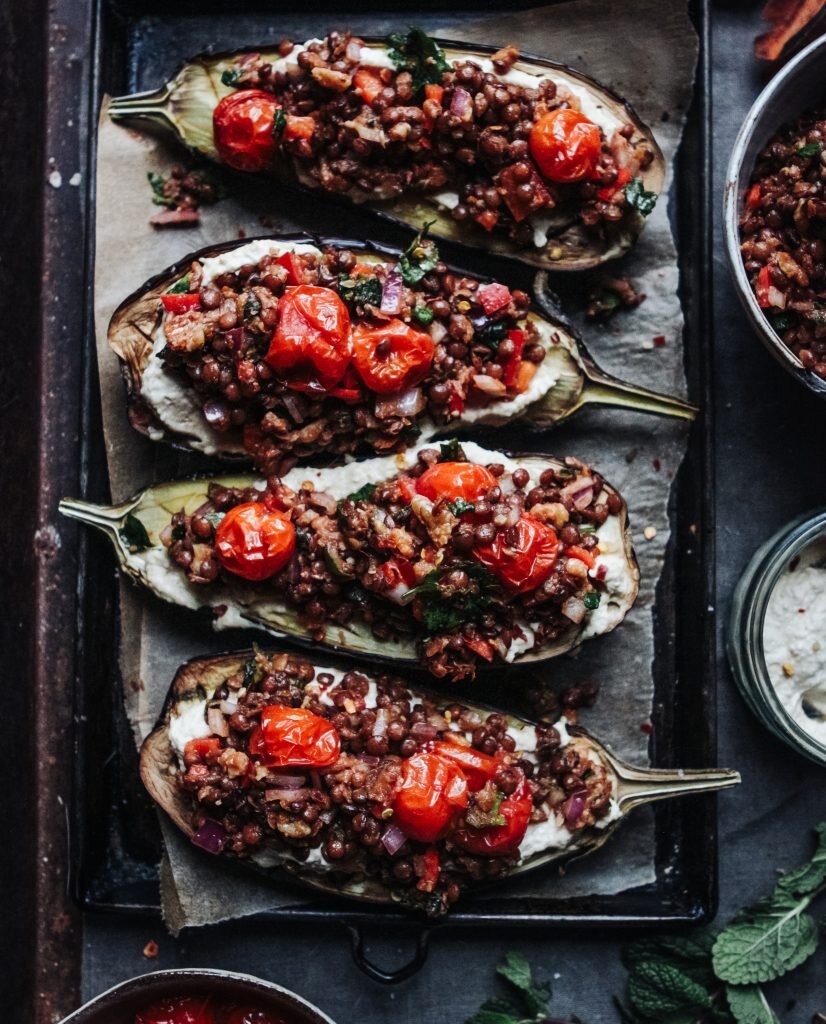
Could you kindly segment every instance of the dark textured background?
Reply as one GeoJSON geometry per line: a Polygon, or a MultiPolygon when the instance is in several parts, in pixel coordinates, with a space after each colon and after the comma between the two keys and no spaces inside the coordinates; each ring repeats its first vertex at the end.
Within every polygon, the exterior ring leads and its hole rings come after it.
{"type": "MultiPolygon", "coordinates": [[[[493,968],[506,950],[519,947],[555,982],[554,1013],[576,1013],[590,1024],[617,1021],[610,997],[623,988],[617,941],[591,936],[436,935],[426,968],[413,980],[392,991],[372,984],[354,967],[343,933],[243,924],[205,929],[174,943],[157,923],[98,918],[77,922],[63,911],[61,866],[62,807],[22,804],[15,782],[29,772],[60,773],[63,766],[49,761],[47,724],[37,720],[32,693],[48,691],[49,678],[20,678],[24,645],[45,644],[67,625],[49,618],[49,584],[73,587],[73,567],[57,558],[50,529],[54,493],[64,482],[54,440],[71,443],[81,385],[59,355],[77,328],[49,306],[48,274],[70,274],[82,281],[82,254],[72,251],[73,209],[65,182],[74,164],[83,167],[85,125],[76,126],[63,156],[64,188],[40,200],[57,124],[43,125],[42,86],[46,56],[69,67],[86,46],[34,0],[3,0],[0,17],[0,178],[3,182],[3,231],[9,236],[0,249],[0,296],[4,342],[0,370],[0,486],[8,515],[2,549],[8,584],[1,589],[5,612],[0,618],[6,698],[0,729],[13,735],[12,758],[5,761],[11,794],[3,802],[6,842],[0,845],[0,876],[8,905],[0,935],[2,1019],[23,1022],[52,1020],[52,1006],[41,1000],[33,1013],[29,998],[66,969],[83,941],[83,997],[156,966],[212,966],[245,970],[279,982],[314,1000],[341,1024],[415,1020],[421,1024],[463,1020],[494,987],[493,968]],[[55,404],[37,456],[37,417],[30,414],[39,383],[48,383],[55,404]],[[54,343],[43,366],[32,365],[36,347],[28,341],[43,326],[54,343]],[[31,898],[36,875],[41,894],[55,908],[48,920],[33,921],[31,898]],[[55,843],[54,861],[33,864],[35,830],[55,843]],[[40,219],[45,243],[46,286],[38,297],[40,219]],[[161,945],[158,961],[146,961],[141,950],[152,937],[161,945]]],[[[715,203],[714,362],[716,394],[717,597],[722,628],[734,583],[757,545],[792,516],[825,501],[826,407],[785,376],[749,331],[729,282],[719,232],[719,195],[729,151],[740,122],[763,83],[765,72],[751,59],[751,41],[759,25],[759,4],[714,4],[712,33],[715,203]]],[[[720,763],[740,768],[744,785],[720,798],[720,920],[771,887],[777,866],[790,866],[809,851],[808,827],[826,816],[826,773],[801,759],[760,728],[741,703],[726,668],[720,643],[720,763]]],[[[766,990],[785,1024],[807,1024],[816,1010],[826,1011],[826,974],[823,950],[801,972],[766,990]]],[[[410,953],[390,935],[376,935],[368,950],[377,961],[391,965],[410,953]]],[[[59,96],[63,122],[71,121],[80,101],[73,87],[59,96]]],[[[63,3],[53,0],[50,13],[59,16],[63,3]]],[[[55,679],[71,676],[56,665],[55,679]]]]}

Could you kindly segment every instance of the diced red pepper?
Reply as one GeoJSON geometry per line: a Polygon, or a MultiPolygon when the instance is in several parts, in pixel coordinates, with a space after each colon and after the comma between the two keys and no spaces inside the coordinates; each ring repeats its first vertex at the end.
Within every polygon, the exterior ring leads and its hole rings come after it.
{"type": "Polygon", "coordinates": [[[769,308],[771,304],[769,300],[769,291],[771,287],[771,281],[768,263],[760,269],[757,279],[756,292],[758,303],[761,308],[769,308]]]}
{"type": "Polygon", "coordinates": [[[752,210],[759,204],[761,197],[761,187],[759,183],[756,183],[750,188],[747,194],[745,204],[747,209],[752,210]]]}
{"type": "Polygon", "coordinates": [[[489,662],[493,661],[495,651],[491,643],[483,638],[479,637],[473,638],[464,638],[464,644],[478,655],[489,662]]]}
{"type": "Polygon", "coordinates": [[[456,390],[452,390],[448,405],[450,412],[457,412],[461,414],[464,410],[465,406],[465,400],[456,390]]]}
{"type": "Polygon", "coordinates": [[[473,218],[487,231],[491,231],[495,226],[498,221],[499,216],[498,212],[490,209],[487,209],[473,218]]]}
{"type": "Polygon", "coordinates": [[[515,220],[519,222],[523,221],[531,212],[554,205],[551,194],[542,178],[535,167],[531,164],[531,176],[527,183],[530,187],[530,191],[522,189],[525,183],[515,177],[514,170],[515,164],[505,168],[497,175],[496,182],[507,206],[515,220]]]}
{"type": "Polygon", "coordinates": [[[609,185],[598,190],[597,195],[600,200],[606,201],[610,201],[618,190],[624,187],[631,179],[631,173],[625,168],[619,168],[614,181],[609,185]]]}
{"type": "Polygon", "coordinates": [[[442,103],[444,92],[444,87],[438,84],[425,84],[425,98],[437,102],[440,106],[442,103]]]}
{"type": "Polygon", "coordinates": [[[515,347],[513,355],[509,358],[504,367],[504,374],[503,379],[506,386],[510,388],[516,383],[525,343],[525,339],[524,332],[519,329],[513,329],[508,332],[508,337],[513,343],[515,347]]]}
{"type": "Polygon", "coordinates": [[[486,314],[489,315],[503,308],[509,304],[511,300],[511,293],[509,288],[502,284],[495,282],[491,282],[478,290],[477,297],[486,314]]]}
{"type": "Polygon", "coordinates": [[[177,314],[183,313],[200,307],[200,298],[198,293],[175,293],[171,294],[165,294],[160,297],[165,310],[170,313],[177,314]]]}
{"type": "Polygon", "coordinates": [[[311,139],[316,129],[316,120],[310,116],[306,116],[286,115],[284,128],[282,137],[286,141],[298,139],[311,139]]]}
{"type": "Polygon", "coordinates": [[[411,588],[416,585],[416,575],[411,563],[404,558],[400,558],[391,559],[381,564],[380,568],[389,586],[393,588],[401,584],[411,588]]]}
{"type": "Polygon", "coordinates": [[[596,558],[593,552],[578,545],[571,545],[565,549],[565,556],[569,558],[573,558],[584,562],[589,568],[593,568],[596,563],[596,558]]]}
{"type": "Polygon", "coordinates": [[[183,757],[184,762],[187,766],[205,761],[209,754],[220,749],[221,743],[219,737],[203,737],[190,740],[185,744],[183,757]]]}
{"type": "Polygon", "coordinates": [[[402,476],[397,479],[396,484],[400,492],[407,503],[410,503],[417,493],[416,481],[413,477],[402,476]]]}
{"type": "Polygon", "coordinates": [[[417,883],[417,888],[423,891],[432,892],[438,882],[440,871],[439,859],[438,854],[435,848],[431,847],[423,854],[424,868],[424,873],[417,883]]]}
{"type": "Polygon", "coordinates": [[[355,73],[353,80],[354,91],[369,105],[372,105],[383,89],[384,84],[377,69],[369,68],[359,68],[355,73]]]}
{"type": "Polygon", "coordinates": [[[288,251],[278,256],[276,262],[287,270],[288,274],[287,285],[299,285],[304,283],[304,266],[296,253],[288,251]]]}
{"type": "Polygon", "coordinates": [[[364,395],[363,385],[351,365],[347,370],[344,377],[338,386],[330,392],[331,397],[337,398],[348,403],[358,403],[363,399],[364,395]]]}

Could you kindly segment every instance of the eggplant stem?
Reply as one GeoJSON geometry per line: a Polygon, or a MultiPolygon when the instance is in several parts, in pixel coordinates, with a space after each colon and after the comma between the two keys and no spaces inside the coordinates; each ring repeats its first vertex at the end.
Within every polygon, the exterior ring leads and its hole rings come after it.
{"type": "Polygon", "coordinates": [[[623,408],[691,421],[697,416],[698,408],[681,399],[653,391],[615,378],[592,366],[585,364],[585,385],[574,410],[588,404],[595,404],[623,408]]]}
{"type": "Polygon", "coordinates": [[[620,809],[623,813],[641,805],[678,796],[722,790],[739,784],[741,780],[739,772],[728,769],[709,769],[705,770],[638,768],[610,756],[618,781],[616,798],[620,809]]]}
{"type": "Polygon", "coordinates": [[[104,506],[74,498],[64,498],[59,502],[58,511],[66,517],[97,528],[105,533],[117,536],[118,532],[124,525],[125,520],[136,504],[134,500],[119,506],[104,506]]]}
{"type": "Polygon", "coordinates": [[[169,87],[165,86],[158,90],[117,97],[111,100],[108,110],[109,115],[114,122],[134,118],[146,118],[163,124],[170,127],[175,127],[168,114],[166,107],[171,95],[169,87]]]}

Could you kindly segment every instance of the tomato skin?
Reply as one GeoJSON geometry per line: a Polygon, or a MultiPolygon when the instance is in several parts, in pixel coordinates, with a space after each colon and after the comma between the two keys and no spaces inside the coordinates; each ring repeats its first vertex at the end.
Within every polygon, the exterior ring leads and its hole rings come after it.
{"type": "Polygon", "coordinates": [[[337,731],[330,722],[306,709],[281,706],[267,706],[261,713],[260,724],[250,736],[249,751],[258,756],[266,767],[298,767],[321,768],[335,764],[340,754],[340,739],[337,731]]]}
{"type": "Polygon", "coordinates": [[[213,114],[213,132],[215,145],[221,161],[237,170],[248,172],[258,172],[271,168],[276,152],[276,144],[273,132],[275,112],[279,107],[272,95],[261,90],[239,90],[223,98],[216,107],[213,114]]]}
{"type": "Polygon", "coordinates": [[[453,762],[459,766],[467,778],[468,786],[471,792],[475,792],[481,789],[489,780],[493,780],[500,765],[500,761],[473,748],[446,741],[436,741],[429,746],[434,753],[453,762]]]}
{"type": "Polygon", "coordinates": [[[544,176],[549,180],[561,183],[573,182],[593,177],[601,152],[601,137],[599,127],[578,111],[567,109],[558,109],[543,116],[534,123],[530,138],[530,147],[532,155],[544,176]]]}
{"type": "Polygon", "coordinates": [[[300,139],[311,140],[316,129],[316,120],[310,116],[306,116],[286,115],[283,136],[284,141],[288,141],[300,139]]]}
{"type": "Polygon", "coordinates": [[[416,330],[399,319],[393,319],[378,328],[365,323],[356,324],[352,334],[353,352],[353,365],[366,386],[372,391],[384,394],[394,393],[413,386],[423,380],[431,366],[435,349],[434,343],[430,335],[416,330]],[[385,354],[379,355],[377,350],[380,345],[390,350],[385,354]]]}
{"type": "Polygon", "coordinates": [[[468,785],[465,775],[455,763],[434,753],[422,751],[404,761],[402,767],[402,785],[395,798],[393,820],[410,838],[423,842],[434,842],[447,833],[457,812],[467,807],[468,799],[468,785]]]}
{"type": "Polygon", "coordinates": [[[287,270],[288,274],[287,284],[291,286],[296,286],[302,283],[304,279],[304,268],[300,259],[296,253],[288,251],[283,253],[277,257],[276,262],[287,270]]]}
{"type": "Polygon", "coordinates": [[[168,999],[162,999],[137,1012],[135,1018],[135,1024],[215,1024],[215,1016],[207,998],[191,997],[176,997],[168,999]]]}
{"type": "Polygon", "coordinates": [[[525,344],[525,339],[524,332],[519,329],[513,329],[508,332],[508,338],[514,343],[514,353],[507,362],[504,367],[504,373],[503,380],[507,387],[513,387],[517,380],[518,371],[520,365],[525,344]]]}
{"type": "Polygon", "coordinates": [[[261,581],[274,575],[288,562],[294,552],[296,541],[295,531],[289,516],[276,510],[270,510],[263,502],[249,502],[235,506],[228,511],[216,530],[216,554],[222,566],[234,574],[251,581],[261,581]]]}
{"type": "Polygon", "coordinates": [[[509,288],[502,284],[495,282],[491,282],[479,289],[477,293],[477,298],[486,314],[489,315],[503,308],[509,304],[511,300],[511,293],[509,288]]]}
{"type": "Polygon", "coordinates": [[[382,563],[379,567],[388,584],[391,588],[402,585],[412,589],[416,584],[416,575],[411,562],[404,558],[398,557],[382,563]]]}
{"type": "Polygon", "coordinates": [[[315,394],[326,393],[335,388],[345,375],[352,355],[349,312],[337,294],[331,289],[304,284],[288,289],[279,304],[279,321],[264,360],[283,377],[290,388],[315,394]]]}
{"type": "Polygon", "coordinates": [[[190,766],[193,764],[207,762],[209,759],[209,755],[216,753],[221,749],[220,739],[216,736],[192,738],[185,745],[183,757],[186,766],[190,766]]]}
{"type": "Polygon", "coordinates": [[[503,799],[499,807],[499,812],[506,820],[506,825],[496,825],[486,828],[466,828],[457,831],[450,837],[455,844],[471,853],[483,856],[499,856],[512,854],[517,851],[526,832],[533,807],[533,800],[523,780],[513,795],[503,799]]]}
{"type": "Polygon", "coordinates": [[[444,462],[432,465],[416,480],[416,488],[418,492],[433,501],[442,498],[455,501],[458,497],[470,502],[476,501],[496,485],[496,479],[490,471],[483,466],[466,462],[444,462]]]}
{"type": "Polygon", "coordinates": [[[164,310],[173,314],[178,314],[192,310],[200,307],[200,298],[198,293],[178,293],[176,294],[165,294],[161,296],[161,300],[164,310]]]}
{"type": "Polygon", "coordinates": [[[560,546],[555,530],[529,515],[522,515],[516,527],[518,538],[515,547],[509,547],[504,540],[504,531],[499,531],[493,544],[476,547],[473,553],[478,560],[497,575],[508,590],[514,593],[524,593],[537,588],[551,573],[558,559],[560,546]]]}
{"type": "Polygon", "coordinates": [[[596,563],[595,553],[578,545],[573,545],[566,548],[564,552],[565,556],[579,560],[586,564],[589,568],[593,568],[596,563]]]}

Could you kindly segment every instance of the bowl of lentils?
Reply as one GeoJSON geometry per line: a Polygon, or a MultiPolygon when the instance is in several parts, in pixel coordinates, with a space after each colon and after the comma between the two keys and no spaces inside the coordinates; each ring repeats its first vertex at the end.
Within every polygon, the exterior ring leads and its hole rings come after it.
{"type": "Polygon", "coordinates": [[[729,265],[744,309],[764,344],[785,369],[815,393],[826,397],[826,35],[806,47],[771,80],[753,105],[737,137],[728,168],[724,194],[724,227],[729,265]]]}

